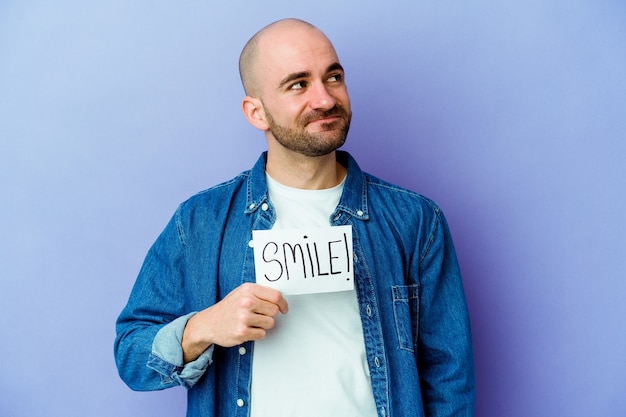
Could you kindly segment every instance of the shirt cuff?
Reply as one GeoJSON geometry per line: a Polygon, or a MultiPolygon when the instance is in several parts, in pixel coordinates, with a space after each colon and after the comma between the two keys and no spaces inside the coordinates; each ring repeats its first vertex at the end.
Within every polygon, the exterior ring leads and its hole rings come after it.
{"type": "Polygon", "coordinates": [[[190,389],[200,378],[212,362],[214,345],[209,346],[196,360],[184,364],[182,347],[181,344],[183,332],[187,322],[197,312],[194,312],[178,318],[161,328],[156,335],[153,341],[152,350],[147,366],[161,374],[162,384],[171,386],[173,382],[190,389]]]}

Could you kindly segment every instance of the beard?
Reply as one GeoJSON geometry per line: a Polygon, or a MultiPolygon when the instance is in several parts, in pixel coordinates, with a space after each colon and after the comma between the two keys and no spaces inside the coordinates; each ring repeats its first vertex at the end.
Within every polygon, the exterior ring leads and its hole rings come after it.
{"type": "Polygon", "coordinates": [[[334,151],[339,148],[345,143],[349,129],[351,120],[351,113],[349,113],[342,107],[336,106],[331,109],[326,111],[315,110],[301,116],[297,121],[297,127],[287,127],[277,124],[266,107],[265,112],[270,131],[279,144],[291,151],[310,157],[317,157],[324,156],[334,151]],[[331,116],[340,116],[340,118],[320,125],[321,131],[317,132],[307,132],[306,127],[310,122],[331,116]]]}

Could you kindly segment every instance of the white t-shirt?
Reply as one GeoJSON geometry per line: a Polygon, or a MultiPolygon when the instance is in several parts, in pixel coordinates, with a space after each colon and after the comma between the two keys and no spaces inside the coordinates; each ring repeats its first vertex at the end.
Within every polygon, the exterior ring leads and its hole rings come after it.
{"type": "MultiPolygon", "coordinates": [[[[368,371],[360,314],[355,290],[341,292],[285,296],[289,305],[289,311],[286,315],[278,314],[275,327],[268,332],[266,339],[255,342],[252,373],[251,402],[251,417],[364,417],[377,415],[368,371]]],[[[275,229],[330,227],[329,218],[338,204],[344,183],[330,189],[320,190],[305,190],[290,188],[276,182],[267,175],[269,195],[276,211],[275,229]]]]}

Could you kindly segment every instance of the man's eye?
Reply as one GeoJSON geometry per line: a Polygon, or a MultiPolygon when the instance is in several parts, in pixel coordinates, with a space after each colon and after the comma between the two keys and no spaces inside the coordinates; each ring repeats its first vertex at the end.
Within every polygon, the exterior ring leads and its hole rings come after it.
{"type": "Polygon", "coordinates": [[[335,75],[331,75],[328,79],[329,82],[339,82],[341,81],[343,77],[342,74],[333,74],[335,75]]]}
{"type": "Polygon", "coordinates": [[[299,90],[304,88],[305,86],[305,82],[301,81],[296,83],[295,83],[291,85],[290,89],[293,90],[299,90]]]}

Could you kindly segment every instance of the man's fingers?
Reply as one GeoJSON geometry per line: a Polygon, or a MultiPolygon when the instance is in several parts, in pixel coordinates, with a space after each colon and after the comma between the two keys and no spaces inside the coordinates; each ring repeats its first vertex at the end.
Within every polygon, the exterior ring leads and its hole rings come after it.
{"type": "Polygon", "coordinates": [[[279,314],[280,310],[276,304],[266,301],[260,299],[255,303],[255,307],[250,311],[256,315],[260,315],[264,316],[275,317],[279,314]]]}
{"type": "Polygon", "coordinates": [[[260,340],[266,337],[266,331],[272,328],[274,324],[273,319],[265,316],[260,316],[261,318],[257,320],[251,320],[245,323],[243,323],[239,329],[233,329],[233,335],[237,344],[247,341],[254,340],[260,340]]]}
{"type": "MultiPolygon", "coordinates": [[[[254,284],[254,289],[253,289],[255,296],[261,300],[265,301],[278,307],[278,310],[285,315],[288,311],[288,303],[280,292],[272,288],[262,286],[260,285],[254,284]]],[[[274,317],[277,313],[272,314],[274,317]]]]}
{"type": "Polygon", "coordinates": [[[255,314],[250,316],[247,323],[248,327],[256,328],[259,329],[268,330],[274,327],[275,323],[274,317],[266,315],[259,314],[255,314]]]}

